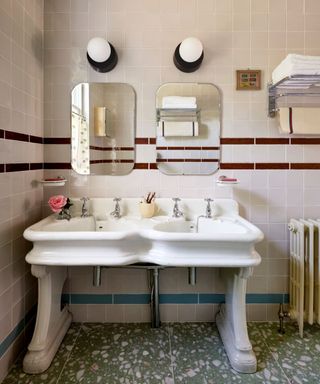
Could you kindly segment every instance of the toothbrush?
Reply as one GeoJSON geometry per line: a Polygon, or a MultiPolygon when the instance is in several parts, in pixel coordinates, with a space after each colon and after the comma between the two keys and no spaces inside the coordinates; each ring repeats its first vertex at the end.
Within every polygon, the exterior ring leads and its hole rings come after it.
{"type": "Polygon", "coordinates": [[[144,200],[145,200],[146,203],[149,204],[154,200],[155,196],[155,192],[149,192],[144,200]]]}

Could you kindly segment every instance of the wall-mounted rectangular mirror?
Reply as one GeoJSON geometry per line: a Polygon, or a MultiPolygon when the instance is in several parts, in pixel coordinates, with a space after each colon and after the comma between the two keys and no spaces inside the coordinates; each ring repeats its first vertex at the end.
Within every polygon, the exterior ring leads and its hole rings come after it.
{"type": "Polygon", "coordinates": [[[220,150],[220,94],[218,88],[212,84],[198,83],[168,83],[161,86],[158,90],[156,96],[157,122],[157,165],[159,170],[167,174],[178,174],[182,175],[195,174],[210,174],[214,172],[219,168],[220,150]]]}
{"type": "Polygon", "coordinates": [[[117,83],[80,83],[72,89],[71,118],[71,162],[73,170],[80,174],[87,175],[121,175],[128,174],[134,167],[135,149],[134,145],[135,137],[136,105],[136,97],[134,89],[129,84],[117,83]]]}

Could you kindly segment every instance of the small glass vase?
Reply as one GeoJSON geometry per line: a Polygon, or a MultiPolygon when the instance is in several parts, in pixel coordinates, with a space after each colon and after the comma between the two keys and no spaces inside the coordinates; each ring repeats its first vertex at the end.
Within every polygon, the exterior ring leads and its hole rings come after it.
{"type": "Polygon", "coordinates": [[[58,220],[68,220],[68,222],[71,218],[71,215],[69,209],[62,208],[62,209],[58,214],[56,218],[58,220]]]}

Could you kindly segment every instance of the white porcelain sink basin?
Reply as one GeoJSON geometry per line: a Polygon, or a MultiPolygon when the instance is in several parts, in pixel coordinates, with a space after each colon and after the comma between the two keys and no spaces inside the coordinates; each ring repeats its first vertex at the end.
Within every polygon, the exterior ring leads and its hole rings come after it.
{"type": "Polygon", "coordinates": [[[191,233],[196,231],[196,225],[193,221],[177,220],[168,220],[167,222],[156,224],[153,228],[153,230],[161,232],[172,233],[191,233]]]}
{"type": "Polygon", "coordinates": [[[142,235],[149,239],[168,241],[208,241],[223,242],[228,241],[232,242],[236,241],[245,242],[257,242],[261,240],[263,235],[259,229],[239,216],[234,217],[226,217],[210,218],[201,217],[198,219],[198,223],[195,221],[184,221],[180,220],[174,221],[170,221],[163,223],[157,224],[151,229],[143,231],[142,235]]]}
{"type": "Polygon", "coordinates": [[[95,224],[95,230],[99,232],[123,232],[134,231],[138,228],[137,224],[138,223],[131,220],[121,219],[117,220],[97,220],[95,224]]]}
{"type": "Polygon", "coordinates": [[[70,220],[57,220],[55,215],[51,215],[30,227],[25,230],[24,235],[26,239],[34,242],[41,241],[55,241],[96,240],[119,240],[129,235],[134,229],[134,224],[125,221],[119,222],[115,220],[96,221],[95,217],[91,216],[83,218],[79,217],[75,217],[70,220]],[[103,228],[96,228],[100,226],[103,228]]]}
{"type": "MultiPolygon", "coordinates": [[[[245,234],[252,230],[251,225],[246,226],[242,220],[233,218],[227,218],[221,217],[219,218],[208,219],[206,218],[199,218],[197,231],[202,234],[245,234]]],[[[248,221],[247,224],[251,224],[248,221]]]]}

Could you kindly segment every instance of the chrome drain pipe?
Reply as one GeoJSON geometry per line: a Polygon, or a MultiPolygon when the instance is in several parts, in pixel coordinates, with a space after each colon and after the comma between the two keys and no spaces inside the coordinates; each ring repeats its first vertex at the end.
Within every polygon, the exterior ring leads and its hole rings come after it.
{"type": "Polygon", "coordinates": [[[150,270],[152,270],[152,274],[151,293],[151,327],[154,328],[159,328],[160,326],[160,319],[159,298],[159,268],[155,267],[154,267],[150,270]]]}
{"type": "Polygon", "coordinates": [[[194,284],[195,286],[197,281],[196,276],[196,267],[189,267],[188,270],[188,280],[189,284],[194,286],[194,284]]]}
{"type": "Polygon", "coordinates": [[[93,269],[93,284],[96,288],[97,287],[101,286],[101,266],[94,266],[93,269]]]}

